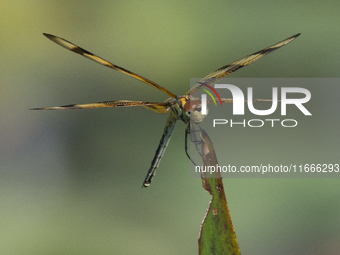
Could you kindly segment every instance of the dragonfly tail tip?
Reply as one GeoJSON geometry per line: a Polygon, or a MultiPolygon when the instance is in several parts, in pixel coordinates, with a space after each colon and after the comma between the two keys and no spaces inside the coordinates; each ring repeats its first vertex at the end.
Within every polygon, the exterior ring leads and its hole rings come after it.
{"type": "Polygon", "coordinates": [[[144,182],[142,186],[142,188],[146,188],[150,186],[150,183],[148,183],[144,182]]]}

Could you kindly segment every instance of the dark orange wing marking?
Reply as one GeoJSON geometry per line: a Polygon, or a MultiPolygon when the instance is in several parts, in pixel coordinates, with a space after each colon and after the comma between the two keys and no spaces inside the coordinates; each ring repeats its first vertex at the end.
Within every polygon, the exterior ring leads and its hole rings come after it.
{"type": "Polygon", "coordinates": [[[135,107],[133,106],[141,107],[153,111],[157,113],[166,113],[169,111],[170,105],[169,103],[161,103],[151,102],[135,101],[121,100],[119,101],[107,101],[95,103],[83,104],[74,104],[62,106],[52,107],[36,108],[30,109],[32,110],[57,110],[78,109],[103,108],[108,107],[135,107]]]}
{"type": "Polygon", "coordinates": [[[235,61],[216,70],[208,75],[202,79],[192,88],[184,95],[192,95],[198,92],[198,88],[204,86],[204,84],[206,84],[210,85],[216,82],[220,79],[251,63],[264,56],[278,49],[287,44],[296,38],[301,34],[299,33],[275,44],[259,51],[240,59],[235,61]]]}
{"type": "Polygon", "coordinates": [[[86,50],[64,39],[50,34],[44,33],[42,34],[52,41],[61,46],[71,51],[81,55],[98,63],[118,71],[124,73],[149,85],[160,90],[168,95],[173,98],[177,96],[166,89],[155,83],[139,75],[128,70],[113,64],[105,60],[86,50]]]}

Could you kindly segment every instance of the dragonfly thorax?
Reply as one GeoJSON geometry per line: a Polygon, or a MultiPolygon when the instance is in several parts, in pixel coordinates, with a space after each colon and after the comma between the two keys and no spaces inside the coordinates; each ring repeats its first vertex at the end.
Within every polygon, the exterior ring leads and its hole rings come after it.
{"type": "Polygon", "coordinates": [[[207,115],[202,115],[202,113],[201,100],[194,98],[196,99],[194,99],[189,96],[184,96],[180,97],[175,98],[177,99],[172,98],[167,101],[171,106],[171,110],[174,115],[175,115],[177,119],[181,120],[186,124],[193,122],[197,124],[201,122],[205,117],[207,115]]]}

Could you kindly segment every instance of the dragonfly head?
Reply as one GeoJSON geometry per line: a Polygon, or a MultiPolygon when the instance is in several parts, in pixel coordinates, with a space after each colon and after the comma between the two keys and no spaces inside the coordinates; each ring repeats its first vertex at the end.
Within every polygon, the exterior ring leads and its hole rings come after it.
{"type": "MultiPolygon", "coordinates": [[[[206,115],[202,115],[202,113],[201,100],[197,99],[193,99],[195,100],[188,100],[185,104],[183,108],[183,116],[185,120],[195,122],[193,123],[198,123],[202,122],[206,115]]],[[[207,112],[208,114],[208,110],[207,108],[207,112]]]]}

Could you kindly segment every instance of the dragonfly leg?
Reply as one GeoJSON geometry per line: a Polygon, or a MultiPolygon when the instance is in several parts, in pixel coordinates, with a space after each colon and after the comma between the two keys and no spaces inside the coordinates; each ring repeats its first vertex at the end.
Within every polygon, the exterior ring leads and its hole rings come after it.
{"type": "Polygon", "coordinates": [[[198,145],[202,143],[202,141],[197,140],[196,136],[196,132],[200,132],[200,130],[195,130],[193,127],[192,129],[190,123],[189,123],[185,131],[185,151],[187,156],[194,165],[197,166],[197,165],[191,158],[188,152],[188,142],[187,144],[188,138],[188,134],[190,135],[190,139],[195,145],[196,150],[201,157],[202,157],[202,155],[199,149],[198,145]]]}
{"type": "Polygon", "coordinates": [[[201,128],[198,124],[196,124],[199,129],[195,129],[195,128],[190,129],[190,137],[191,143],[192,141],[195,145],[196,150],[201,157],[203,157],[201,153],[200,148],[198,146],[202,144],[203,142],[202,140],[198,140],[196,136],[197,131],[198,132],[201,133],[202,129],[201,128]]]}

